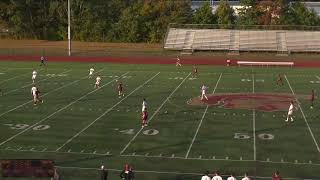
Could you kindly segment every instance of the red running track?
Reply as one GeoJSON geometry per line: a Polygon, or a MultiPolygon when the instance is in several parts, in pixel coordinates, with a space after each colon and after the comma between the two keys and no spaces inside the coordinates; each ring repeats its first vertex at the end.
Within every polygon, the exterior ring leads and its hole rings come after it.
{"type": "MultiPolygon", "coordinates": [[[[48,61],[57,62],[101,62],[112,63],[133,64],[175,64],[176,59],[172,57],[78,57],[70,56],[72,57],[64,56],[51,56],[47,57],[48,61]]],[[[225,66],[227,57],[226,58],[206,57],[188,57],[181,60],[182,64],[186,64],[190,65],[194,64],[201,65],[216,65],[225,66]]],[[[41,57],[37,56],[0,56],[0,61],[39,61],[41,57]]],[[[294,60],[295,67],[320,67],[320,61],[294,60]]],[[[244,61],[246,59],[238,58],[234,58],[230,60],[233,65],[236,61],[240,60],[244,61]]]]}

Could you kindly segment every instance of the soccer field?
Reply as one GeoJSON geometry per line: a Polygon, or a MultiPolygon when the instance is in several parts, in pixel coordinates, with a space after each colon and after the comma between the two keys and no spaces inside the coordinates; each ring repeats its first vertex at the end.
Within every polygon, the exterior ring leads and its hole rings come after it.
{"type": "Polygon", "coordinates": [[[0,159],[15,159],[36,158],[53,159],[64,180],[88,180],[99,178],[98,168],[103,164],[109,169],[110,179],[119,179],[119,172],[125,163],[131,164],[136,172],[136,180],[187,180],[200,179],[200,175],[206,170],[219,170],[224,176],[233,172],[240,178],[246,172],[255,179],[269,179],[275,170],[279,170],[282,177],[292,179],[320,179],[320,133],[319,110],[320,106],[316,100],[314,109],[310,109],[310,96],[312,88],[320,93],[320,70],[313,68],[280,68],[199,66],[199,78],[192,78],[191,72],[192,66],[185,66],[178,68],[173,65],[146,65],[91,63],[49,63],[47,69],[40,67],[38,62],[20,62],[2,61],[0,65],[0,84],[3,94],[0,98],[0,159]],[[30,90],[32,83],[31,74],[34,67],[38,72],[37,84],[41,90],[44,103],[34,106],[31,99],[30,90]],[[144,97],[148,100],[149,126],[141,129],[141,105],[144,97]],[[93,89],[95,79],[88,79],[88,70],[92,65],[96,69],[95,74],[102,77],[101,89],[93,89]],[[291,98],[297,105],[293,123],[284,123],[291,98]],[[200,87],[203,83],[208,86],[209,101],[199,102],[200,87]],[[117,80],[123,81],[125,97],[119,98],[117,94],[117,80]],[[283,75],[283,86],[277,86],[276,81],[279,73],[283,75]]]}

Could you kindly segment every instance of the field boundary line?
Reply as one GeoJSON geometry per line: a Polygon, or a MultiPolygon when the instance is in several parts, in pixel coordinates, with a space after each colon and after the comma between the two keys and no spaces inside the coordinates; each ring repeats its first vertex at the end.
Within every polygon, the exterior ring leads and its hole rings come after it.
{"type": "MultiPolygon", "coordinates": [[[[307,120],[301,106],[300,107],[300,103],[298,99],[299,98],[295,98],[298,103],[297,103],[301,113],[308,128],[310,134],[319,153],[320,153],[320,149],[316,139],[315,138],[315,137],[307,120]]],[[[288,79],[286,75],[284,75],[287,82],[291,90],[293,95],[295,96],[295,94],[288,79]]]]}
{"type": "MultiPolygon", "coordinates": [[[[73,81],[58,88],[48,92],[42,95],[41,97],[45,97],[47,95],[57,91],[64,88],[76,83],[84,79],[88,78],[87,74],[86,76],[83,77],[77,80],[73,81]]],[[[28,101],[11,109],[0,114],[0,118],[1,117],[6,114],[11,112],[21,107],[22,107],[27,104],[33,101],[34,100],[29,100],[31,101],[28,101]]],[[[104,70],[104,68],[99,70],[95,73],[100,72],[104,70]]]]}
{"type": "MultiPolygon", "coordinates": [[[[204,174],[202,173],[187,172],[169,171],[165,171],[147,170],[134,170],[134,172],[139,173],[146,173],[161,174],[165,174],[182,175],[195,175],[200,176],[204,174]]],[[[71,169],[88,170],[94,170],[96,171],[100,169],[98,168],[83,167],[67,166],[55,166],[56,168],[65,169],[71,169]]],[[[106,169],[113,172],[120,172],[124,170],[120,169],[115,169],[109,168],[111,169],[106,169]]],[[[287,178],[283,178],[281,179],[294,180],[300,180],[304,178],[293,178],[289,177],[287,178]]],[[[265,179],[270,179],[270,177],[258,176],[256,176],[256,178],[265,179]]],[[[221,176],[225,177],[227,176],[231,176],[228,174],[223,174],[221,176]]],[[[240,179],[244,176],[234,176],[240,179]]],[[[317,179],[308,179],[311,180],[319,180],[317,179]]],[[[249,176],[249,177],[254,178],[253,176],[249,176]]],[[[212,175],[214,174],[210,174],[208,175],[212,175]]]]}
{"type": "MultiPolygon", "coordinates": [[[[24,88],[33,84],[34,83],[30,83],[28,84],[15,89],[5,92],[3,95],[7,95],[20,89],[24,88]]],[[[36,84],[40,82],[45,81],[49,79],[53,78],[56,76],[53,76],[43,79],[40,80],[35,83],[36,84]]],[[[65,71],[64,71],[60,73],[58,73],[58,75],[70,72],[71,71],[73,70],[70,69],[65,71]]]]}
{"type": "MultiPolygon", "coordinates": [[[[41,120],[25,129],[9,138],[6,140],[0,143],[0,147],[1,146],[6,143],[10,141],[16,137],[22,134],[32,128],[33,128],[39,124],[50,118],[56,114],[64,110],[70,106],[74,104],[80,100],[93,93],[101,89],[105,86],[108,85],[117,79],[119,78],[114,78],[114,79],[105,84],[99,88],[95,89],[94,90],[87,93],[79,98],[75,100],[63,107],[58,110],[47,116],[41,120]]],[[[125,73],[119,77],[123,76],[129,73],[128,71],[127,73],[125,73]]]]}
{"type": "MultiPolygon", "coordinates": [[[[254,153],[253,158],[255,162],[256,160],[256,114],[255,116],[256,112],[254,107],[252,111],[253,120],[252,124],[253,128],[253,149],[254,153]]],[[[252,75],[252,92],[254,95],[255,91],[255,78],[253,73],[252,75]]]]}
{"type": "MultiPolygon", "coordinates": [[[[164,105],[169,99],[186,80],[191,74],[190,72],[180,83],[171,93],[163,102],[156,110],[153,114],[148,121],[148,123],[150,123],[155,115],[157,114],[164,105]]],[[[126,152],[125,151],[135,139],[140,133],[144,128],[145,127],[141,127],[140,129],[127,144],[122,150],[121,149],[120,155],[124,153],[122,152],[126,152]]]]}
{"type": "Polygon", "coordinates": [[[8,148],[10,149],[0,149],[0,151],[10,151],[19,153],[23,153],[27,152],[32,153],[43,153],[62,154],[67,154],[86,155],[106,156],[119,157],[126,157],[145,158],[149,158],[172,159],[177,159],[191,161],[193,160],[198,161],[217,161],[236,162],[256,162],[260,163],[279,164],[286,164],[312,166],[320,166],[320,163],[313,163],[295,162],[291,162],[285,161],[281,162],[275,161],[270,161],[256,160],[258,161],[250,160],[246,160],[226,159],[210,159],[202,158],[204,159],[194,158],[175,157],[165,156],[157,156],[147,155],[149,156],[141,155],[124,155],[116,156],[110,153],[109,154],[105,153],[106,154],[98,153],[93,153],[79,152],[71,151],[73,152],[59,151],[54,151],[32,150],[28,149],[24,150],[20,148],[21,149],[14,149],[8,148]]]}
{"type": "Polygon", "coordinates": [[[120,103],[126,99],[132,94],[138,90],[146,84],[153,80],[154,78],[160,74],[160,72],[159,72],[150,78],[145,82],[136,88],[132,91],[126,96],[123,98],[113,106],[103,113],[97,118],[84,128],[72,137],[69,139],[59,147],[55,150],[58,151],[73,140],[74,139],[77,137],[83,132],[91,126],[97,121],[107,114],[108,113],[115,107],[119,105],[120,103]]]}
{"type": "MultiPolygon", "coordinates": [[[[198,133],[202,124],[204,118],[207,112],[209,105],[207,105],[205,110],[200,121],[197,129],[195,134],[189,147],[185,156],[185,158],[188,158],[189,154],[194,143],[198,133]]],[[[214,94],[217,88],[218,84],[219,83],[223,73],[220,73],[220,75],[213,90],[212,94],[214,94]]]]}

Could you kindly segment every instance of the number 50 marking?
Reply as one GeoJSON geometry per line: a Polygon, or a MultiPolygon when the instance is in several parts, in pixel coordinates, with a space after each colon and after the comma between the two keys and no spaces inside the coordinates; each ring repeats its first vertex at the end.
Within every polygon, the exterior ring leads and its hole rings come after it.
{"type": "MultiPolygon", "coordinates": [[[[249,139],[251,138],[249,134],[248,136],[248,133],[235,133],[234,136],[235,139],[246,140],[244,139],[249,139]]],[[[258,137],[262,140],[272,140],[274,139],[274,135],[265,133],[260,133],[262,134],[258,134],[258,137]]]]}
{"type": "MultiPolygon", "coordinates": [[[[31,126],[27,124],[3,124],[10,127],[10,129],[19,130],[23,130],[31,126]]],[[[49,129],[51,127],[48,125],[40,125],[33,127],[32,130],[39,131],[41,131],[49,129]]]]}

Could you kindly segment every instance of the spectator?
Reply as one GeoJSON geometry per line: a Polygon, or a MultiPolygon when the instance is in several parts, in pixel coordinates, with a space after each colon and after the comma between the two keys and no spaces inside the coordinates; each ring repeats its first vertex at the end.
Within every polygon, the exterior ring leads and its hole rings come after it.
{"type": "Polygon", "coordinates": [[[279,171],[276,171],[273,176],[272,179],[273,180],[282,180],[281,176],[280,175],[279,171]]]}
{"type": "Polygon", "coordinates": [[[100,176],[101,174],[101,180],[107,180],[108,178],[108,172],[104,167],[102,164],[101,169],[100,176]]]}
{"type": "Polygon", "coordinates": [[[127,164],[125,164],[124,168],[120,174],[120,177],[124,180],[132,180],[134,179],[134,175],[133,168],[131,167],[127,164]]]}
{"type": "Polygon", "coordinates": [[[54,174],[52,178],[50,179],[53,180],[60,180],[60,177],[58,173],[56,168],[54,168],[54,174]]]}
{"type": "Polygon", "coordinates": [[[243,180],[250,180],[250,178],[248,176],[248,172],[246,172],[244,176],[245,177],[241,179],[243,180]]]}
{"type": "Polygon", "coordinates": [[[209,176],[209,172],[207,170],[202,177],[201,180],[211,180],[211,178],[209,176]]]}
{"type": "Polygon", "coordinates": [[[235,176],[234,178],[234,173],[231,173],[231,174],[230,178],[229,176],[227,180],[236,180],[235,176]]]}
{"type": "Polygon", "coordinates": [[[219,171],[215,171],[214,174],[214,178],[213,176],[212,180],[222,180],[222,178],[219,174],[219,171]]]}

